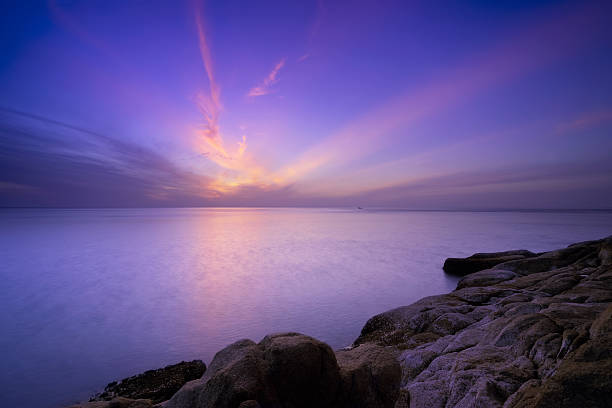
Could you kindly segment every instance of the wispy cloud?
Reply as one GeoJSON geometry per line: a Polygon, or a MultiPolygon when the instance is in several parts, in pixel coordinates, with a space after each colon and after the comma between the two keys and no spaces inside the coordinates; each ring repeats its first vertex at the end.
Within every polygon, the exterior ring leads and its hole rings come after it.
{"type": "MultiPolygon", "coordinates": [[[[232,146],[227,142],[221,129],[219,121],[222,112],[221,93],[215,78],[212,58],[205,31],[204,22],[200,10],[196,10],[196,22],[198,30],[199,45],[203,63],[209,83],[209,92],[198,94],[198,105],[204,117],[204,128],[197,130],[198,140],[196,148],[208,159],[219,167],[209,186],[220,196],[227,195],[239,195],[246,187],[261,190],[269,190],[279,188],[278,181],[273,173],[259,162],[248,150],[247,136],[243,134],[240,139],[232,146]]],[[[278,81],[277,75],[287,60],[283,58],[276,65],[273,70],[265,79],[260,87],[254,88],[253,95],[262,95],[269,92],[269,88],[278,81]]]]}
{"type": "Polygon", "coordinates": [[[220,89],[215,79],[211,54],[209,49],[202,19],[201,14],[197,9],[196,16],[196,22],[198,33],[199,48],[204,68],[207,76],[209,87],[209,91],[207,94],[202,92],[198,96],[198,106],[205,120],[204,127],[200,134],[208,147],[204,153],[213,160],[218,157],[225,158],[229,155],[225,150],[219,128],[219,118],[221,113],[222,107],[220,99],[220,89]]]}
{"type": "MultiPolygon", "coordinates": [[[[372,110],[350,122],[290,161],[283,167],[276,169],[265,167],[247,152],[247,139],[243,136],[234,149],[228,149],[223,139],[218,120],[220,111],[219,88],[211,84],[211,95],[204,99],[213,105],[213,115],[204,110],[208,126],[202,133],[206,144],[204,154],[223,169],[216,177],[214,188],[222,194],[237,195],[250,188],[268,191],[289,188],[296,192],[306,192],[313,196],[324,191],[325,180],[339,176],[355,174],[352,163],[385,148],[393,147],[395,130],[403,129],[408,131],[413,124],[439,113],[491,87],[506,83],[524,74],[572,54],[591,41],[599,29],[585,30],[592,9],[577,7],[574,12],[531,21],[510,32],[494,47],[474,54],[439,76],[433,78],[419,88],[399,93],[396,97],[375,106],[372,110]],[[557,46],[551,47],[546,39],[554,39],[557,46]],[[534,43],[533,38],[543,39],[534,43]],[[586,32],[581,37],[578,32],[586,32]]],[[[274,67],[261,84],[251,89],[246,96],[253,97],[269,94],[286,62],[284,57],[274,67]]],[[[198,19],[202,56],[209,80],[214,84],[210,54],[205,38],[201,19],[198,19]]],[[[382,185],[377,178],[369,187],[358,181],[351,192],[366,191],[370,188],[392,185],[407,181],[399,176],[382,185]]],[[[606,120],[603,116],[592,120],[606,120]]]]}
{"type": "Polygon", "coordinates": [[[262,96],[271,93],[271,88],[274,84],[278,82],[278,74],[285,64],[287,58],[282,58],[275,66],[261,84],[253,88],[248,92],[247,97],[253,97],[262,96]]]}
{"type": "Polygon", "coordinates": [[[557,133],[560,134],[564,133],[579,130],[583,130],[595,126],[612,121],[612,109],[607,109],[603,110],[599,110],[594,112],[587,112],[582,114],[579,118],[559,124],[557,128],[557,133]]]}
{"type": "Polygon", "coordinates": [[[6,109],[0,109],[0,205],[7,206],[33,205],[38,206],[142,206],[169,205],[201,205],[216,197],[209,177],[193,173],[180,168],[159,153],[141,146],[58,121],[35,115],[6,109]]]}
{"type": "Polygon", "coordinates": [[[367,202],[371,205],[395,203],[398,207],[438,206],[474,208],[476,201],[479,208],[555,208],[565,205],[569,208],[601,208],[603,203],[608,202],[612,195],[610,170],[612,166],[605,160],[583,162],[578,161],[553,164],[540,164],[519,168],[515,166],[447,173],[430,177],[421,177],[411,181],[388,188],[376,189],[351,196],[352,201],[367,202]],[[595,197],[583,193],[590,190],[599,190],[603,196],[595,197]]]}
{"type": "MultiPolygon", "coordinates": [[[[495,86],[508,83],[523,75],[576,53],[595,40],[605,23],[597,9],[587,5],[575,7],[567,13],[529,21],[510,32],[494,47],[475,54],[419,88],[404,92],[372,109],[313,146],[287,167],[279,171],[288,182],[300,181],[306,177],[317,178],[317,171],[326,176],[342,170],[350,163],[393,145],[393,136],[396,130],[403,129],[407,138],[410,134],[410,127],[416,123],[466,101],[470,98],[495,86]]],[[[590,118],[586,118],[573,126],[583,126],[586,122],[606,121],[609,113],[603,112],[590,118]]]]}

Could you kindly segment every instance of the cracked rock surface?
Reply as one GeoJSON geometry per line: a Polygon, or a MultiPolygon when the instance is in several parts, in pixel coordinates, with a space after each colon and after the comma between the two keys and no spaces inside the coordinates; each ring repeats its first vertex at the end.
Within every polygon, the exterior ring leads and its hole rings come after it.
{"type": "Polygon", "coordinates": [[[507,261],[466,276],[459,282],[456,290],[448,294],[425,298],[409,306],[401,307],[373,317],[366,324],[355,344],[371,343],[396,348],[400,353],[398,358],[402,369],[401,392],[395,407],[599,407],[612,406],[612,237],[606,239],[575,244],[564,249],[507,261]]]}

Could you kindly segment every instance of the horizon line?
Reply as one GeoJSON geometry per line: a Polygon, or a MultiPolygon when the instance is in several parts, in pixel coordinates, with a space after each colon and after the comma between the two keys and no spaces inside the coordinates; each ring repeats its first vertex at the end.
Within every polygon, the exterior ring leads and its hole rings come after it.
{"type": "Polygon", "coordinates": [[[0,210],[17,209],[24,209],[88,210],[137,209],[284,209],[352,209],[362,211],[384,211],[429,212],[612,212],[612,208],[435,208],[431,209],[417,208],[387,207],[337,206],[285,206],[281,205],[277,206],[270,205],[262,206],[235,205],[233,206],[106,206],[102,207],[88,206],[0,206],[0,210]]]}

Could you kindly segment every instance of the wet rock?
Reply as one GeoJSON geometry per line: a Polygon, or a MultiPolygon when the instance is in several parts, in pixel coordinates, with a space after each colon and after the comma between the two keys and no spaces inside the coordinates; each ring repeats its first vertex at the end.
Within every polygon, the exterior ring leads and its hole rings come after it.
{"type": "Polygon", "coordinates": [[[155,403],[167,400],[187,382],[202,377],[206,369],[205,364],[200,360],[195,360],[190,362],[182,362],[159,369],[147,371],[141,374],[124,379],[118,382],[114,382],[107,385],[102,393],[97,394],[89,401],[110,401],[117,397],[122,397],[134,400],[143,399],[147,399],[155,403]]]}

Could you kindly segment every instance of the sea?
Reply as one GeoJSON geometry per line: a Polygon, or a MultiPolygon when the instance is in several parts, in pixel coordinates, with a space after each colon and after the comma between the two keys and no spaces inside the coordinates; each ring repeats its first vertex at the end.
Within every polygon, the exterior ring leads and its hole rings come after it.
{"type": "Polygon", "coordinates": [[[423,297],[452,291],[458,278],[446,275],[441,268],[446,257],[465,257],[474,253],[519,249],[546,251],[612,235],[612,211],[419,211],[342,208],[200,208],[152,209],[0,209],[0,405],[9,407],[59,407],[87,399],[111,381],[184,360],[202,359],[207,365],[221,348],[244,337],[258,342],[268,333],[294,331],[316,337],[336,349],[352,344],[368,318],[392,308],[407,305],[423,297]]]}

